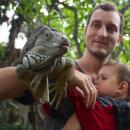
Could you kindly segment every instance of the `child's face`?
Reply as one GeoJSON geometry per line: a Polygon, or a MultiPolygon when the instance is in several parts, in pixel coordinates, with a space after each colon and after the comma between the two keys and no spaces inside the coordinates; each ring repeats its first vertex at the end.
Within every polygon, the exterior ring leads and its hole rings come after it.
{"type": "Polygon", "coordinates": [[[115,97],[116,95],[116,91],[118,90],[119,84],[117,77],[118,73],[116,67],[112,66],[105,66],[100,69],[98,74],[97,77],[96,82],[95,80],[95,85],[98,91],[98,96],[110,96],[115,97]]]}

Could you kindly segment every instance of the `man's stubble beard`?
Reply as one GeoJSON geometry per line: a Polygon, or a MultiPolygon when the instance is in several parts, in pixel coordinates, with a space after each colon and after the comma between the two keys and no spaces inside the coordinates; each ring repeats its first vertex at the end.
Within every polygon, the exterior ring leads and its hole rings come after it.
{"type": "Polygon", "coordinates": [[[100,52],[96,52],[92,51],[86,44],[87,51],[89,51],[89,53],[93,55],[95,57],[100,60],[105,60],[111,52],[110,52],[106,54],[102,52],[98,53],[100,52]]]}

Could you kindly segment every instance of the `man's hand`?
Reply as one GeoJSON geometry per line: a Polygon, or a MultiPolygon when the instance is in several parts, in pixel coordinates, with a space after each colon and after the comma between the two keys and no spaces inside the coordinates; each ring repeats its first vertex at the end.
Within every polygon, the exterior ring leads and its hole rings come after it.
{"type": "Polygon", "coordinates": [[[73,86],[76,86],[76,88],[79,92],[82,97],[83,97],[85,106],[87,107],[91,107],[94,108],[96,100],[97,92],[97,90],[92,82],[92,78],[91,77],[76,70],[74,70],[74,73],[72,82],[73,86]]]}

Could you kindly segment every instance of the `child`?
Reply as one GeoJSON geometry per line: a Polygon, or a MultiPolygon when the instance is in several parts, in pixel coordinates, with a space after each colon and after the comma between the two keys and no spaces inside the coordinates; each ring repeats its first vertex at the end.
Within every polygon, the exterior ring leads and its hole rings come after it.
{"type": "MultiPolygon", "coordinates": [[[[119,63],[113,62],[111,62],[104,65],[103,66],[99,71],[97,78],[94,82],[98,92],[98,95],[94,109],[90,108],[86,108],[83,102],[77,91],[77,94],[72,93],[70,94],[69,95],[75,108],[75,113],[77,114],[73,114],[69,119],[62,130],[113,130],[128,130],[130,127],[130,108],[129,104],[125,100],[129,101],[130,97],[130,70],[127,65],[124,65],[119,63]]],[[[73,90],[76,91],[76,90],[77,89],[73,90]]]]}

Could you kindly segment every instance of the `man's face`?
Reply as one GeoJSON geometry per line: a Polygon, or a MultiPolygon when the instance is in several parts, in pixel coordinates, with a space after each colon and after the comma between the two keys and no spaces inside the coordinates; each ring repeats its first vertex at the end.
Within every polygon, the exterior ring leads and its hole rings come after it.
{"type": "Polygon", "coordinates": [[[86,29],[85,37],[85,41],[88,51],[95,56],[100,58],[104,58],[112,51],[115,46],[115,44],[119,43],[120,37],[120,17],[118,13],[114,11],[104,11],[100,9],[98,9],[94,11],[90,19],[90,21],[86,29]]]}
{"type": "Polygon", "coordinates": [[[101,68],[98,73],[97,78],[95,81],[95,85],[98,91],[98,95],[101,96],[110,96],[114,97],[116,96],[116,92],[117,92],[120,85],[119,81],[118,80],[118,72],[115,66],[105,66],[101,68]]]}

